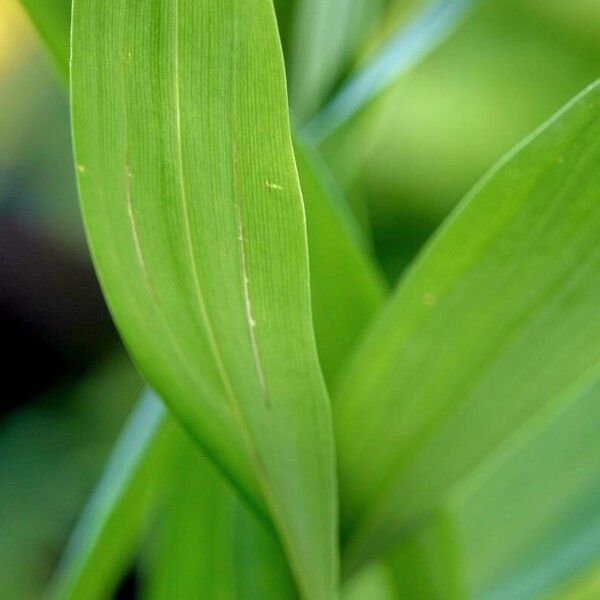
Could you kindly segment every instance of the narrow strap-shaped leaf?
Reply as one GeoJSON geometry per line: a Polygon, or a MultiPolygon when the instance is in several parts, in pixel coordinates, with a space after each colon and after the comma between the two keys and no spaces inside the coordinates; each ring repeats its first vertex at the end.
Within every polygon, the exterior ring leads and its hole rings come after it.
{"type": "Polygon", "coordinates": [[[417,17],[407,25],[403,23],[381,49],[357,73],[353,74],[324,108],[310,120],[305,129],[306,136],[320,143],[330,137],[366,107],[395,81],[398,77],[416,64],[447,39],[479,0],[431,0],[417,17]]]}
{"type": "MultiPolygon", "coordinates": [[[[326,170],[311,153],[307,145],[297,139],[295,146],[306,204],[311,260],[311,284],[314,291],[313,301],[319,350],[326,374],[334,375],[333,360],[341,362],[342,356],[347,354],[358,335],[382,302],[384,293],[380,277],[370,260],[361,249],[360,234],[343,199],[336,200],[335,184],[327,182],[326,170]],[[353,339],[350,332],[356,333],[353,339]]],[[[86,580],[96,573],[95,564],[99,559],[114,575],[95,586],[97,597],[104,596],[123,572],[124,564],[119,558],[125,551],[119,545],[135,546],[135,542],[113,530],[120,523],[118,518],[104,518],[103,514],[127,512],[126,504],[139,502],[147,494],[145,486],[137,485],[131,489],[125,484],[120,495],[111,495],[111,507],[93,501],[78,529],[71,556],[81,552],[80,560],[66,559],[55,581],[65,598],[71,592],[90,587],[86,580]],[[98,559],[97,551],[89,551],[91,547],[102,549],[104,555],[98,559]],[[131,499],[133,489],[139,500],[131,499]]],[[[39,5],[29,3],[27,7],[36,25],[43,21],[44,13],[39,5]]],[[[130,460],[137,460],[140,471],[144,470],[147,457],[135,455],[130,460]]],[[[157,444],[169,456],[173,451],[170,447],[175,441],[157,444]]],[[[60,1],[45,5],[45,10],[61,10],[60,1]]],[[[166,424],[154,427],[156,435],[162,436],[163,428],[177,429],[166,424]]],[[[153,443],[147,443],[147,453],[156,453],[153,443]]],[[[155,468],[153,475],[163,481],[164,475],[155,468]]],[[[68,27],[64,26],[64,39],[68,41],[68,27]]],[[[147,477],[145,485],[150,487],[155,484],[147,477]]],[[[119,476],[119,481],[129,481],[124,477],[119,476]]],[[[160,464],[170,462],[165,457],[160,464]]],[[[146,424],[151,424],[151,419],[145,419],[146,424]]],[[[141,521],[137,536],[142,531],[141,521]]],[[[58,62],[62,56],[54,56],[58,62]]],[[[65,63],[64,72],[69,69],[65,63]]]]}
{"type": "Polygon", "coordinates": [[[336,488],[333,438],[328,400],[317,358],[311,315],[304,209],[290,140],[283,62],[271,0],[146,2],[75,0],[73,16],[72,77],[73,127],[82,206],[95,262],[115,319],[142,372],[179,417],[247,493],[264,501],[280,535],[303,595],[316,598],[333,596],[336,585],[336,488]]]}
{"type": "Polygon", "coordinates": [[[346,561],[350,570],[425,518],[444,494],[504,441],[514,428],[526,422],[600,364],[600,321],[597,310],[600,299],[600,258],[598,242],[600,231],[600,86],[594,85],[569,105],[501,164],[473,191],[416,262],[350,362],[334,395],[344,528],[348,541],[346,561]]]}
{"type": "Polygon", "coordinates": [[[146,526],[147,516],[153,509],[162,490],[161,480],[154,475],[164,473],[171,460],[171,442],[175,426],[173,422],[165,418],[165,410],[161,402],[148,392],[140,402],[113,452],[110,461],[96,490],[78,524],[66,552],[50,586],[48,597],[57,600],[87,600],[104,597],[106,592],[114,588],[133,557],[141,533],[146,526]]]}
{"type": "Polygon", "coordinates": [[[363,33],[373,22],[383,4],[381,0],[302,0],[296,4],[294,20],[290,91],[291,103],[295,115],[302,121],[311,116],[320,108],[353,58],[363,33]]]}
{"type": "Polygon", "coordinates": [[[340,191],[319,158],[306,142],[297,137],[294,146],[306,209],[310,263],[310,274],[315,333],[321,362],[326,381],[331,384],[353,347],[384,302],[386,292],[382,277],[366,247],[360,229],[340,191]]]}

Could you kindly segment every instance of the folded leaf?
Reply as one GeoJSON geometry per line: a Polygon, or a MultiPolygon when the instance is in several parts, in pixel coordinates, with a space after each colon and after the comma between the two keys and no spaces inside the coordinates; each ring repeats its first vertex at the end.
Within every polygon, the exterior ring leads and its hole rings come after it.
{"type": "Polygon", "coordinates": [[[343,527],[347,541],[346,560],[350,570],[399,537],[419,527],[446,493],[502,444],[517,427],[521,427],[600,365],[600,320],[597,309],[600,298],[600,255],[597,241],[600,234],[600,85],[594,85],[576,99],[501,164],[475,189],[420,256],[350,362],[335,393],[334,402],[340,466],[343,527]]]}
{"type": "Polygon", "coordinates": [[[289,133],[283,65],[272,3],[268,0],[179,2],[134,3],[114,0],[107,2],[74,2],[72,78],[73,129],[83,211],[96,266],[116,322],[142,372],[198,440],[252,499],[265,503],[281,537],[302,592],[307,597],[330,597],[336,586],[336,487],[333,443],[328,400],[319,366],[312,327],[304,211],[289,133]]]}

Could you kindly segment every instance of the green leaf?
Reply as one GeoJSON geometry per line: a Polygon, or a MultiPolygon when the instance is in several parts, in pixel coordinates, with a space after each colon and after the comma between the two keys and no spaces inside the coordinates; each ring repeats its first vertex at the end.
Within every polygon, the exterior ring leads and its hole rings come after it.
{"type": "Polygon", "coordinates": [[[156,474],[162,480],[166,498],[165,506],[161,507],[161,524],[150,563],[146,570],[148,576],[143,597],[148,600],[169,600],[173,598],[213,598],[218,599],[271,598],[279,600],[297,598],[294,584],[282,550],[274,531],[240,503],[235,493],[211,463],[207,460],[184,432],[177,428],[171,437],[171,446],[177,448],[167,472],[156,474]]]}
{"type": "Polygon", "coordinates": [[[417,532],[409,538],[402,540],[386,559],[386,563],[393,577],[398,598],[426,598],[430,600],[456,600],[473,597],[465,592],[459,566],[462,558],[458,550],[454,530],[454,522],[445,511],[439,511],[417,532]]]}
{"type": "MultiPolygon", "coordinates": [[[[296,140],[295,148],[299,163],[299,169],[306,205],[311,263],[311,284],[313,291],[313,307],[319,350],[326,375],[333,377],[336,365],[341,362],[371,317],[382,303],[384,295],[383,285],[373,263],[362,250],[359,230],[325,168],[313,154],[306,143],[296,140]]],[[[90,516],[93,507],[88,508],[85,520],[78,527],[79,537],[104,549],[106,554],[102,561],[116,561],[110,568],[115,575],[104,583],[110,588],[125,566],[119,563],[119,544],[134,544],[111,529],[120,520],[103,517],[103,513],[113,511],[117,513],[127,509],[119,505],[130,503],[130,490],[126,485],[122,490],[122,497],[113,496],[111,508],[96,503],[92,505],[100,512],[97,519],[103,521],[100,528],[90,516]],[[109,539],[117,547],[101,542],[98,538],[109,539]]],[[[77,590],[88,585],[85,581],[94,571],[95,553],[85,551],[79,542],[79,550],[86,553],[87,561],[66,561],[70,568],[61,570],[59,579],[69,579],[72,583],[81,577],[81,582],[71,585],[71,589],[77,590]]],[[[168,444],[160,444],[165,453],[174,453],[169,445],[177,443],[174,439],[168,444]]],[[[138,461],[139,468],[144,469],[145,459],[144,455],[130,458],[138,461]]],[[[98,584],[96,588],[99,596],[107,594],[107,588],[98,584]]],[[[140,496],[146,495],[145,487],[138,485],[135,489],[140,496]]],[[[158,434],[164,428],[171,426],[165,424],[155,428],[158,434]]],[[[119,476],[119,481],[128,482],[127,477],[119,476]]],[[[147,444],[148,451],[154,451],[152,444],[147,444]]],[[[165,457],[160,464],[169,463],[165,457]]],[[[153,485],[150,481],[146,481],[147,486],[153,485]]],[[[30,6],[31,11],[39,7],[30,6]]],[[[142,530],[139,526],[138,537],[142,530]]]]}
{"type": "MultiPolygon", "coordinates": [[[[349,78],[331,100],[310,120],[305,129],[306,135],[321,144],[348,123],[386,90],[402,74],[413,67],[447,39],[463,21],[470,11],[480,0],[433,0],[428,2],[424,9],[407,25],[403,22],[384,45],[368,62],[349,78]]],[[[331,17],[327,24],[327,34],[331,35],[331,17]]]]}
{"type": "Polygon", "coordinates": [[[321,106],[333,89],[338,80],[353,59],[364,34],[380,11],[382,6],[382,0],[300,0],[296,5],[294,20],[290,91],[291,104],[295,114],[302,122],[313,115],[321,106]]]}
{"type": "MultiPolygon", "coordinates": [[[[129,460],[138,462],[137,469],[143,470],[148,459],[155,464],[152,480],[143,477],[144,485],[137,485],[132,490],[125,484],[120,494],[111,496],[112,507],[95,503],[86,510],[86,518],[78,526],[80,538],[105,550],[104,562],[112,561],[113,578],[96,582],[96,597],[104,597],[112,591],[112,585],[126,566],[120,559],[119,545],[133,545],[133,541],[112,529],[119,526],[119,520],[104,518],[103,513],[110,512],[121,513],[135,506],[136,500],[131,498],[132,491],[143,498],[156,478],[164,488],[172,486],[170,511],[176,523],[193,522],[197,527],[185,525],[184,530],[193,529],[198,537],[203,535],[203,526],[213,524],[206,512],[198,511],[184,519],[179,512],[194,512],[193,500],[210,510],[202,493],[207,490],[213,503],[211,508],[220,514],[221,508],[226,503],[228,517],[238,521],[236,543],[248,547],[244,561],[236,563],[239,595],[249,589],[256,590],[266,578],[273,583],[268,590],[262,588],[261,597],[268,593],[280,598],[289,585],[286,569],[281,565],[280,548],[262,524],[233,498],[225,483],[214,475],[201,456],[183,440],[178,428],[171,423],[168,414],[163,413],[164,424],[156,427],[151,417],[143,420],[159,437],[164,429],[170,429],[169,441],[146,445],[147,452],[155,455],[159,447],[167,456],[160,460],[161,472],[156,466],[157,458],[148,458],[137,453],[129,460]],[[188,468],[194,476],[182,474],[174,482],[165,475],[171,464],[170,456],[181,454],[177,473],[188,468]],[[95,519],[90,517],[95,509],[99,512],[95,519]],[[100,536],[112,543],[98,542],[100,536]]],[[[312,300],[319,350],[324,370],[332,380],[337,371],[336,366],[346,357],[366,325],[383,300],[383,290],[378,273],[361,249],[359,232],[332,182],[328,181],[326,170],[305,144],[297,140],[295,146],[306,205],[311,259],[322,267],[311,269],[312,300]]],[[[172,582],[175,577],[183,579],[189,585],[197,586],[199,580],[189,581],[181,566],[187,546],[180,542],[176,550],[171,547],[172,538],[167,534],[161,556],[155,560],[160,577],[172,582]]],[[[96,556],[77,543],[78,552],[85,552],[86,560],[67,562],[68,568],[61,569],[60,578],[80,582],[67,588],[76,590],[86,586],[85,579],[94,577],[96,556]]],[[[158,595],[166,584],[151,583],[151,593],[158,595]]],[[[230,536],[221,542],[233,550],[235,540],[230,536]]],[[[225,549],[220,546],[212,551],[224,560],[225,549]]],[[[153,404],[146,401],[145,410],[155,411],[153,404]]],[[[117,474],[118,481],[128,483],[128,478],[117,474]]],[[[184,537],[185,542],[194,543],[196,538],[184,537]]],[[[134,468],[121,462],[130,472],[134,468]]],[[[143,530],[140,526],[137,531],[138,539],[143,530]]]]}
{"type": "Polygon", "coordinates": [[[139,537],[162,489],[160,475],[164,473],[170,461],[174,423],[164,418],[165,411],[161,402],[148,393],[137,407],[112,454],[110,461],[96,490],[78,524],[65,555],[50,585],[49,597],[57,600],[101,598],[114,589],[134,555],[139,537]]]}
{"type": "Polygon", "coordinates": [[[71,4],[71,0],[19,0],[25,10],[29,15],[52,56],[61,76],[66,79],[69,71],[69,37],[71,4]]]}
{"type": "Polygon", "coordinates": [[[237,597],[241,600],[253,600],[257,598],[268,600],[293,600],[298,597],[291,577],[279,544],[272,531],[259,521],[239,502],[234,505],[234,537],[233,542],[236,571],[236,583],[237,597]]]}
{"type": "Polygon", "coordinates": [[[289,133],[283,64],[272,3],[266,0],[238,2],[158,2],[151,5],[112,0],[103,3],[75,1],[73,14],[72,81],[73,128],[82,207],[96,266],[114,318],[142,373],[225,471],[257,504],[263,498],[285,547],[300,588],[306,597],[331,597],[336,586],[336,487],[333,436],[327,395],[318,362],[312,325],[304,210],[289,133]]]}
{"type": "Polygon", "coordinates": [[[53,600],[97,599],[111,596],[128,568],[142,536],[159,510],[163,517],[163,524],[144,589],[144,597],[153,599],[177,597],[193,598],[206,595],[216,598],[245,598],[245,590],[260,587],[259,579],[271,581],[268,592],[278,598],[295,597],[294,586],[280,546],[274,533],[242,506],[231,488],[165,410],[161,401],[149,392],[142,397],[121,438],[98,486],[75,530],[67,552],[51,584],[47,597],[53,600]]]}
{"type": "Polygon", "coordinates": [[[548,595],[548,600],[594,600],[598,598],[600,594],[600,569],[597,563],[591,569],[568,582],[555,594],[548,595]]]}
{"type": "Polygon", "coordinates": [[[208,462],[183,432],[179,431],[177,435],[172,436],[172,445],[178,448],[167,472],[162,473],[166,499],[160,511],[160,523],[158,535],[152,546],[151,559],[146,569],[143,598],[147,600],[165,600],[173,598],[199,598],[230,599],[235,597],[235,564],[233,558],[233,533],[232,520],[234,504],[234,495],[221,476],[208,462]]]}
{"type": "Polygon", "coordinates": [[[583,580],[582,589],[594,589],[593,565],[600,555],[600,522],[597,509],[600,496],[600,442],[597,435],[599,412],[600,382],[595,378],[541,412],[535,420],[513,434],[498,451],[454,487],[444,502],[440,518],[436,517],[402,544],[393,554],[392,564],[399,586],[416,585],[422,572],[428,574],[426,585],[439,582],[432,591],[407,593],[409,597],[448,598],[450,590],[457,590],[453,597],[508,599],[512,600],[544,597],[561,598],[562,594],[575,593],[576,581],[583,580]],[[415,556],[414,548],[419,548],[419,556],[415,556]],[[427,539],[434,543],[423,543],[427,539]]]}
{"type": "Polygon", "coordinates": [[[600,417],[600,381],[597,375],[553,402],[532,421],[513,433],[500,450],[457,486],[446,502],[460,552],[464,585],[473,597],[516,598],[538,597],[549,593],[563,582],[584,570],[600,556],[600,521],[598,510],[600,495],[600,441],[597,434],[597,424],[600,417]],[[486,523],[485,533],[480,523],[486,523]]]}
{"type": "Polygon", "coordinates": [[[384,302],[386,291],[383,279],[367,249],[362,233],[345,200],[326,168],[306,141],[296,138],[294,147],[306,209],[308,240],[310,259],[310,275],[315,332],[322,368],[327,382],[332,383],[355,344],[384,302]]]}
{"type": "Polygon", "coordinates": [[[335,412],[347,567],[350,571],[388,544],[419,527],[449,490],[541,411],[590,374],[600,365],[600,321],[596,313],[600,295],[600,259],[597,242],[600,224],[600,144],[600,86],[593,85],[506,159],[473,191],[416,262],[352,359],[335,391],[335,412]]]}
{"type": "Polygon", "coordinates": [[[342,589],[341,600],[397,600],[398,598],[390,569],[384,564],[379,562],[373,561],[348,582],[342,589]]]}

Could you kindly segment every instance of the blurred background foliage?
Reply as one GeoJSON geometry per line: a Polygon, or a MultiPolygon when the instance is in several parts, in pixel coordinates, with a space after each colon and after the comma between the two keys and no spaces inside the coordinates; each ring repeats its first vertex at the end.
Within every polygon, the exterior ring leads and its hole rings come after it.
{"type": "MultiPolygon", "coordinates": [[[[37,598],[58,559],[68,534],[142,385],[120,346],[93,275],[78,212],[70,145],[68,107],[62,80],[16,1],[0,3],[0,322],[5,350],[2,366],[4,385],[0,416],[0,600],[37,598]]],[[[498,158],[600,74],[600,2],[593,0],[490,0],[481,4],[442,46],[394,84],[365,114],[324,144],[321,151],[365,223],[376,254],[391,282],[396,281],[413,255],[466,192],[498,158]]],[[[476,506],[490,506],[490,502],[474,499],[458,510],[460,526],[472,546],[471,587],[484,593],[486,582],[502,579],[502,572],[490,572],[485,536],[471,530],[482,522],[476,506]]],[[[358,65],[398,19],[407,19],[422,2],[397,0],[386,2],[383,18],[355,60],[358,65]]],[[[281,31],[286,52],[292,47],[288,3],[279,2],[281,31]]],[[[527,475],[526,463],[515,463],[504,484],[527,475]]],[[[595,510],[600,492],[592,486],[582,512],[595,510]]],[[[498,528],[514,526],[515,512],[509,512],[498,528]]],[[[581,584],[597,590],[597,571],[581,584]]],[[[48,43],[59,43],[48,31],[48,43]]],[[[126,582],[120,594],[129,598],[126,582]]]]}

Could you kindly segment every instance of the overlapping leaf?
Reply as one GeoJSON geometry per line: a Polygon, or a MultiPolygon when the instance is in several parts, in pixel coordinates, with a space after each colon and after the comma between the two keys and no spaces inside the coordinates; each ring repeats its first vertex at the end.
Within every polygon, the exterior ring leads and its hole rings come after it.
{"type": "Polygon", "coordinates": [[[353,58],[363,34],[381,9],[382,5],[381,0],[302,0],[296,4],[293,35],[293,48],[291,62],[292,74],[290,86],[291,103],[296,115],[303,120],[313,115],[321,106],[353,58]]]}
{"type": "Polygon", "coordinates": [[[79,522],[66,552],[50,586],[48,597],[59,599],[88,599],[104,597],[107,591],[113,591],[136,552],[139,539],[146,526],[147,517],[154,509],[162,492],[162,480],[173,459],[175,449],[172,442],[178,427],[170,420],[165,418],[165,410],[161,402],[148,393],[139,403],[114,451],[100,483],[79,522]]]}
{"type": "Polygon", "coordinates": [[[307,135],[320,142],[324,142],[386,91],[395,80],[429,54],[437,47],[458,27],[473,8],[481,0],[429,0],[424,7],[408,24],[403,22],[398,25],[392,35],[365,65],[351,75],[334,97],[310,120],[306,128],[307,135]]]}
{"type": "Polygon", "coordinates": [[[597,174],[600,163],[600,88],[597,84],[584,93],[487,177],[468,198],[418,260],[348,366],[345,376],[335,393],[335,406],[348,568],[353,568],[399,537],[419,527],[447,491],[482,462],[515,432],[600,365],[600,320],[596,314],[600,295],[600,179],[597,174]]]}

